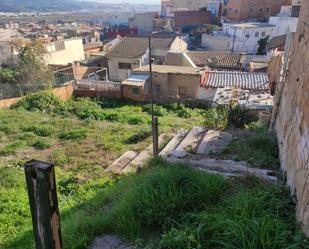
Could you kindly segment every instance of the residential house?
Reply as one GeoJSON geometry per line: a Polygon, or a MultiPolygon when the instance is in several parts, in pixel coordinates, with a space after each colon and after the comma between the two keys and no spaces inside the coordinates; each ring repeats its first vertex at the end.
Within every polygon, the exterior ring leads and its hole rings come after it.
{"type": "Polygon", "coordinates": [[[185,28],[194,28],[199,27],[205,24],[209,24],[213,23],[213,17],[211,11],[205,10],[192,10],[190,11],[178,11],[174,12],[174,23],[176,30],[180,31],[185,28]]]}
{"type": "Polygon", "coordinates": [[[268,23],[271,25],[275,25],[276,27],[276,28],[273,33],[274,36],[279,36],[284,35],[290,33],[290,32],[295,33],[297,28],[298,23],[298,19],[297,17],[283,16],[271,16],[268,23]]]}
{"type": "Polygon", "coordinates": [[[140,13],[136,14],[131,18],[129,18],[129,26],[131,29],[136,28],[138,31],[138,35],[142,36],[147,35],[149,35],[153,30],[154,32],[154,19],[158,17],[158,13],[156,12],[148,12],[146,13],[140,13]]]}
{"type": "Polygon", "coordinates": [[[213,103],[221,105],[226,105],[237,102],[239,105],[256,110],[271,110],[273,103],[273,98],[270,93],[268,77],[266,73],[230,71],[205,71],[204,78],[199,88],[197,98],[210,101],[213,103]]]}
{"type": "Polygon", "coordinates": [[[282,6],[291,5],[291,0],[229,0],[228,3],[227,15],[227,19],[237,22],[243,21],[254,20],[267,20],[270,16],[274,16],[279,13],[282,6]]]}
{"type": "MultiPolygon", "coordinates": [[[[156,101],[169,101],[175,99],[182,99],[186,100],[191,99],[195,99],[200,85],[203,78],[204,69],[190,67],[186,67],[163,65],[153,65],[153,86],[154,96],[156,101]]],[[[138,101],[144,101],[148,99],[149,84],[148,80],[149,76],[149,65],[147,65],[134,70],[130,78],[126,80],[121,83],[125,90],[122,91],[124,97],[130,99],[138,101]]]]}
{"type": "Polygon", "coordinates": [[[187,51],[183,53],[177,53],[169,52],[167,58],[166,65],[183,66],[189,66],[197,68],[198,67],[203,68],[207,67],[213,70],[242,70],[243,62],[245,58],[245,55],[241,53],[234,53],[226,51],[215,52],[205,51],[187,51]]]}
{"type": "Polygon", "coordinates": [[[255,54],[258,48],[258,41],[262,38],[269,37],[270,40],[276,30],[276,26],[267,23],[253,22],[247,23],[235,23],[237,24],[229,23],[224,23],[222,32],[216,32],[212,34],[202,34],[202,47],[208,50],[215,51],[222,50],[220,51],[228,50],[234,52],[252,53],[255,54]]]}
{"type": "Polygon", "coordinates": [[[299,17],[301,5],[302,4],[302,0],[292,0],[292,4],[291,17],[299,17]]]}
{"type": "Polygon", "coordinates": [[[0,65],[2,64],[10,61],[11,63],[13,60],[14,56],[11,44],[9,41],[0,41],[0,65]]]}
{"type": "MultiPolygon", "coordinates": [[[[149,64],[149,39],[146,37],[126,37],[112,49],[110,51],[107,55],[109,72],[111,80],[116,81],[121,81],[127,79],[130,75],[133,69],[149,64]]],[[[168,51],[187,51],[187,45],[181,38],[177,37],[151,37],[152,51],[152,56],[156,64],[164,64],[168,51]]]]}
{"type": "Polygon", "coordinates": [[[90,57],[92,55],[90,54],[101,52],[103,48],[104,47],[102,42],[87,42],[89,43],[85,43],[83,46],[86,58],[90,57]]]}
{"type": "Polygon", "coordinates": [[[48,42],[45,46],[47,52],[45,56],[45,60],[47,64],[64,65],[75,62],[76,61],[81,61],[85,59],[84,46],[83,48],[82,38],[72,38],[70,39],[59,40],[52,42],[48,42]]]}

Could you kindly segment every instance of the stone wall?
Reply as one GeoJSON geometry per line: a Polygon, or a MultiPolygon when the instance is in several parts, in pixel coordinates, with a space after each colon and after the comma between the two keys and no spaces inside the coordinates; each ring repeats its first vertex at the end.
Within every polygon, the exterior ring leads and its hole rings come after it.
{"type": "Polygon", "coordinates": [[[287,176],[287,181],[297,202],[297,216],[299,220],[303,225],[305,233],[309,236],[309,17],[308,13],[309,9],[309,1],[303,1],[300,20],[294,40],[293,48],[291,52],[287,76],[283,86],[282,96],[278,98],[280,102],[279,105],[275,128],[277,135],[280,149],[281,163],[283,169],[287,176]]]}

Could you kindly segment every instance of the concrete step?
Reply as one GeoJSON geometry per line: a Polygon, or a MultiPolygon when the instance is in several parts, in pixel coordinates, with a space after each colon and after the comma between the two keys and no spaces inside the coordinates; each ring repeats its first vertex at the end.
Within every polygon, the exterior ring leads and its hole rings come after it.
{"type": "Polygon", "coordinates": [[[233,135],[227,132],[223,132],[214,130],[210,130],[206,132],[206,133],[198,147],[197,152],[197,154],[205,155],[209,155],[211,153],[218,153],[222,151],[232,140],[233,139],[233,135]]]}
{"type": "Polygon", "coordinates": [[[198,146],[204,135],[206,131],[206,128],[202,127],[194,127],[185,137],[176,148],[176,149],[171,152],[170,155],[173,157],[179,158],[183,158],[192,154],[195,154],[197,151],[198,146]]]}
{"type": "Polygon", "coordinates": [[[138,154],[139,153],[132,151],[127,151],[120,157],[109,166],[106,170],[107,171],[116,173],[120,173],[124,167],[125,168],[138,154]]]}
{"type": "MultiPolygon", "coordinates": [[[[132,173],[137,171],[144,166],[147,161],[152,158],[153,154],[153,146],[151,143],[145,150],[141,152],[126,166],[122,169],[121,173],[125,173],[124,174],[128,173],[132,173]]],[[[165,144],[172,138],[172,134],[171,134],[164,133],[160,135],[158,139],[159,148],[165,144]]]]}
{"type": "Polygon", "coordinates": [[[188,130],[185,130],[183,129],[179,131],[170,141],[162,150],[159,154],[159,156],[165,157],[169,156],[169,155],[172,151],[176,149],[176,148],[185,137],[188,133],[188,130]]]}
{"type": "Polygon", "coordinates": [[[167,158],[167,161],[175,163],[185,163],[196,169],[207,171],[214,173],[214,172],[228,177],[235,176],[233,177],[239,176],[243,176],[248,174],[253,175],[262,179],[266,181],[273,182],[277,182],[278,180],[275,172],[269,170],[250,167],[251,166],[243,162],[239,162],[228,160],[223,160],[211,159],[207,157],[196,155],[198,156],[193,156],[189,158],[184,159],[174,158],[176,157],[167,158]]]}

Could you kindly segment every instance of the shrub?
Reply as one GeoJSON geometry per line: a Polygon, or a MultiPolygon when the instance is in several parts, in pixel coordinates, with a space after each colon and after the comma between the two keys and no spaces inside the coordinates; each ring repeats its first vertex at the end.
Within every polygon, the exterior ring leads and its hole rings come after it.
{"type": "Polygon", "coordinates": [[[15,141],[17,142],[13,142],[8,144],[1,150],[0,151],[0,156],[8,156],[13,154],[20,148],[25,144],[21,141],[15,141]]]}
{"type": "Polygon", "coordinates": [[[225,129],[228,125],[228,114],[229,116],[228,108],[222,107],[218,107],[220,108],[214,108],[208,109],[205,113],[205,121],[204,123],[207,128],[214,129],[225,129]]]}
{"type": "Polygon", "coordinates": [[[135,144],[145,140],[146,139],[151,136],[152,133],[151,130],[147,129],[143,129],[139,131],[138,132],[138,133],[133,135],[129,137],[126,141],[127,144],[135,144]]]}
{"type": "MultiPolygon", "coordinates": [[[[163,116],[167,114],[167,109],[160,105],[158,105],[154,104],[154,115],[159,116],[163,116]]],[[[152,110],[151,108],[151,104],[146,104],[142,106],[142,109],[143,111],[149,113],[150,115],[152,110]]]]}
{"type": "Polygon", "coordinates": [[[104,120],[106,115],[105,114],[101,107],[95,102],[88,98],[79,98],[77,99],[69,102],[68,105],[69,112],[73,114],[79,118],[85,120],[104,120]]]}
{"type": "Polygon", "coordinates": [[[44,139],[46,140],[43,140],[41,139],[36,141],[31,145],[35,148],[39,150],[44,150],[49,148],[53,145],[52,144],[49,140],[44,139]]]}
{"type": "Polygon", "coordinates": [[[35,126],[24,127],[20,128],[25,132],[32,132],[36,135],[38,136],[47,137],[53,134],[54,130],[53,131],[53,127],[44,125],[33,125],[35,126]]]}
{"type": "Polygon", "coordinates": [[[77,130],[67,131],[61,132],[58,137],[63,140],[78,140],[85,139],[87,136],[87,130],[83,129],[75,129],[77,130]]]}
{"type": "Polygon", "coordinates": [[[116,112],[111,112],[109,113],[105,113],[104,118],[106,120],[113,122],[117,122],[121,121],[122,117],[121,114],[120,114],[116,112]]]}
{"type": "Polygon", "coordinates": [[[229,111],[228,120],[229,126],[234,126],[235,128],[239,128],[243,129],[247,125],[256,120],[254,118],[252,115],[251,116],[248,109],[241,108],[239,105],[235,105],[237,106],[233,106],[229,107],[229,111]]]}
{"type": "Polygon", "coordinates": [[[14,105],[13,104],[12,108],[22,108],[29,111],[37,111],[44,112],[52,114],[62,114],[66,112],[66,107],[65,103],[61,99],[57,97],[52,93],[48,91],[41,91],[39,92],[27,95],[14,105]]]}
{"type": "Polygon", "coordinates": [[[142,124],[144,121],[142,117],[138,116],[132,116],[128,118],[128,124],[133,125],[142,124]]]}
{"type": "Polygon", "coordinates": [[[192,117],[193,112],[192,111],[192,110],[188,108],[183,108],[185,109],[182,109],[177,112],[177,116],[183,118],[188,118],[192,117]]]}

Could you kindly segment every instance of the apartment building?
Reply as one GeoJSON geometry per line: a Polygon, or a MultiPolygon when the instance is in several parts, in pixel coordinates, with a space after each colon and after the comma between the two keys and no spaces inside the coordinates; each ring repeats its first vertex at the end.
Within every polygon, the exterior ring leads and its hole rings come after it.
{"type": "Polygon", "coordinates": [[[228,3],[227,15],[227,19],[237,22],[247,20],[261,20],[269,18],[269,17],[277,15],[280,11],[282,6],[287,6],[292,4],[292,0],[229,0],[228,3]]]}
{"type": "Polygon", "coordinates": [[[154,21],[157,16],[158,18],[158,13],[156,12],[148,12],[146,13],[140,13],[136,14],[131,18],[129,20],[129,27],[132,29],[137,29],[138,33],[138,35],[149,35],[154,29],[154,21]]]}

